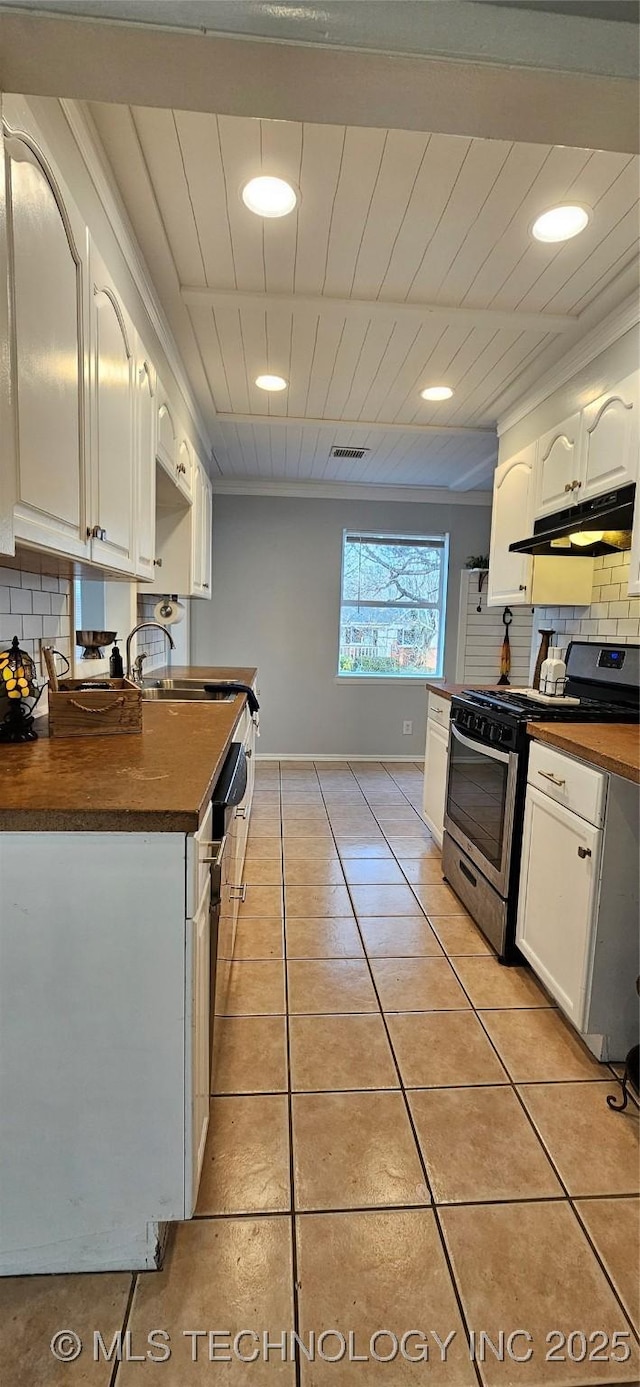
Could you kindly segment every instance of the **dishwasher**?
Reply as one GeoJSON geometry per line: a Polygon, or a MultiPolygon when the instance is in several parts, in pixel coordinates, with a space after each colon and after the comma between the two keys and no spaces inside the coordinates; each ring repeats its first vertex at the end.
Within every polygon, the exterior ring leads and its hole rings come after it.
{"type": "Polygon", "coordinates": [[[210,959],[209,1032],[210,1075],[213,1075],[213,1038],[217,968],[219,947],[222,942],[226,957],[229,948],[232,956],[234,927],[237,910],[234,906],[235,894],[239,889],[235,882],[235,870],[238,826],[237,809],[245,796],[247,785],[247,759],[243,743],[235,742],[230,747],[212,796],[211,855],[210,959]]]}

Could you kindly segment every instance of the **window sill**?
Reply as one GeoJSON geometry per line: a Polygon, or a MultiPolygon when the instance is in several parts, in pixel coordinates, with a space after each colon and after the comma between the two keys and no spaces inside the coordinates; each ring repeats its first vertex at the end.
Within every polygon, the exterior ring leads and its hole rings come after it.
{"type": "Polygon", "coordinates": [[[341,685],[358,685],[366,687],[372,685],[386,685],[398,687],[413,686],[419,685],[426,688],[427,684],[444,683],[444,676],[411,675],[398,677],[372,674],[373,675],[340,675],[334,676],[334,683],[341,685]]]}

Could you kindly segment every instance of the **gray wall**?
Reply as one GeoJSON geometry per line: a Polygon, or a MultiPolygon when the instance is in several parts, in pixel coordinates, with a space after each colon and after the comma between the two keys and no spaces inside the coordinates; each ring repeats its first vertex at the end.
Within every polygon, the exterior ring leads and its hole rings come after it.
{"type": "Polygon", "coordinates": [[[424,755],[426,700],[424,684],[372,684],[336,682],[342,535],[344,527],[415,534],[450,533],[450,552],[444,675],[452,680],[455,670],[460,574],[468,555],[489,552],[490,506],[220,495],[214,497],[213,560],[213,600],[192,602],[192,659],[195,663],[257,665],[262,698],[260,754],[374,756],[424,755]],[[402,735],[402,721],[413,720],[413,736],[402,735]]]}

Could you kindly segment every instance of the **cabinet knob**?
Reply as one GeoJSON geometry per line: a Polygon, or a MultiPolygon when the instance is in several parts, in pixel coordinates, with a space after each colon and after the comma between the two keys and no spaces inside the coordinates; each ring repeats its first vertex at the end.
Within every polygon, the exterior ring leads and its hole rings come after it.
{"type": "Polygon", "coordinates": [[[526,591],[527,585],[525,584],[519,584],[519,591],[523,591],[522,592],[526,591]]]}
{"type": "Polygon", "coordinates": [[[593,855],[591,849],[579,846],[577,852],[578,850],[578,856],[582,859],[589,858],[593,855]]]}
{"type": "Polygon", "coordinates": [[[209,587],[209,583],[204,581],[203,586],[206,589],[210,588],[209,587]]]}
{"type": "Polygon", "coordinates": [[[573,481],[571,489],[573,490],[580,489],[581,485],[580,481],[576,479],[576,480],[573,481]]]}
{"type": "Polygon", "coordinates": [[[251,758],[253,753],[251,748],[246,749],[246,755],[247,759],[251,758]]]}
{"type": "Polygon", "coordinates": [[[90,538],[105,541],[107,537],[106,531],[98,525],[91,527],[87,527],[87,537],[90,538]]]}
{"type": "Polygon", "coordinates": [[[569,483],[565,484],[564,489],[565,493],[570,493],[573,489],[573,483],[569,483]]]}
{"type": "Polygon", "coordinates": [[[186,475],[186,465],[181,462],[177,466],[177,473],[186,475]]]}
{"type": "Polygon", "coordinates": [[[153,562],[154,566],[161,568],[163,564],[163,559],[161,558],[154,558],[153,562]]]}

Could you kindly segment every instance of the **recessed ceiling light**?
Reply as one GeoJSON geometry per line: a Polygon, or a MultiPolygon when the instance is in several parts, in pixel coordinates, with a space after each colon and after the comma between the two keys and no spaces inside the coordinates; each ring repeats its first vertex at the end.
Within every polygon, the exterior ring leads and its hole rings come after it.
{"type": "Polygon", "coordinates": [[[268,391],[281,391],[287,388],[287,382],[282,376],[271,374],[264,374],[257,377],[255,383],[259,388],[268,391]]]}
{"type": "Polygon", "coordinates": [[[579,205],[564,205],[552,208],[539,216],[532,224],[531,233],[534,238],[545,243],[553,243],[560,242],[573,238],[584,230],[590,221],[590,213],[586,207],[579,205]]]}
{"type": "Polygon", "coordinates": [[[447,386],[430,386],[421,391],[421,397],[426,400],[431,401],[443,401],[451,398],[453,394],[453,390],[447,386]]]}
{"type": "Polygon", "coordinates": [[[242,189],[242,199],[248,209],[257,215],[268,218],[277,218],[285,216],[293,211],[298,200],[296,190],[287,182],[281,178],[270,176],[259,176],[250,180],[242,189]]]}

